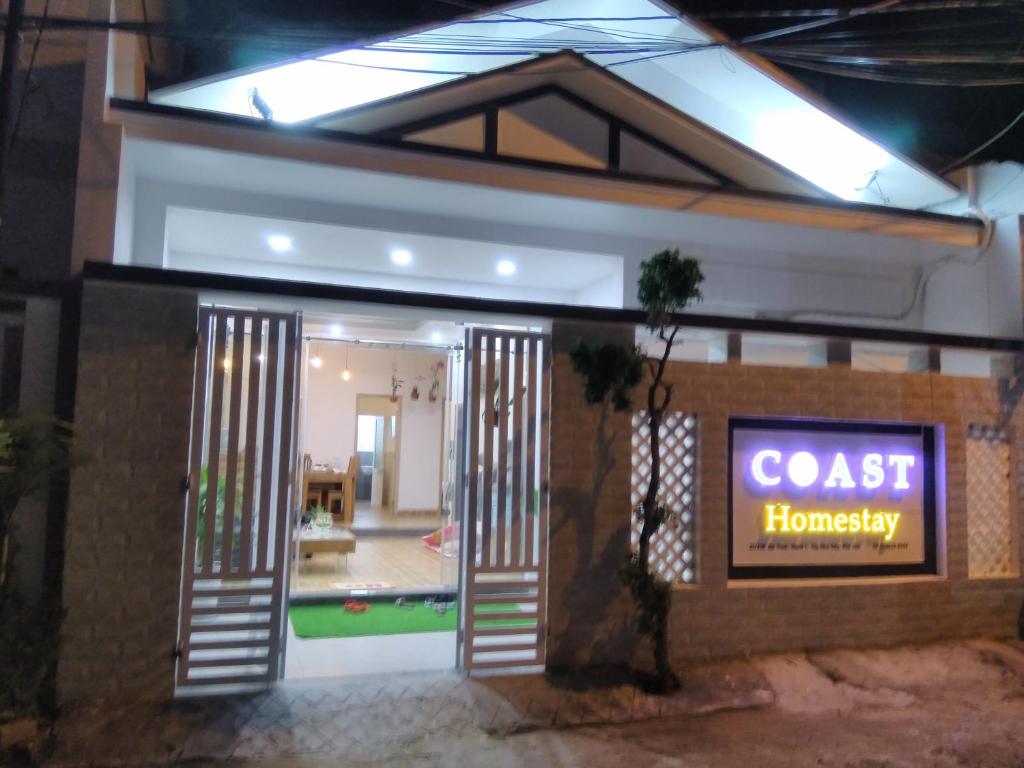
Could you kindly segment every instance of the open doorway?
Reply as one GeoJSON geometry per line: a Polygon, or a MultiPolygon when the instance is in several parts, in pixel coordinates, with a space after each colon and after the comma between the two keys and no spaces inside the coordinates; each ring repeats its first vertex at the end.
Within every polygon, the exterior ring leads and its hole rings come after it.
{"type": "Polygon", "coordinates": [[[450,668],[456,664],[456,598],[459,567],[454,504],[456,440],[461,395],[461,331],[453,323],[443,332],[434,327],[432,337],[441,341],[381,340],[370,335],[348,338],[335,332],[340,323],[325,322],[323,335],[312,322],[305,327],[299,442],[300,465],[295,482],[301,504],[296,523],[295,551],[290,582],[289,635],[285,677],[317,677],[358,673],[450,668]]]}
{"type": "Polygon", "coordinates": [[[397,516],[397,482],[401,409],[401,399],[393,399],[389,396],[360,394],[356,398],[356,454],[359,459],[359,472],[356,478],[355,499],[355,527],[384,527],[397,516]]]}

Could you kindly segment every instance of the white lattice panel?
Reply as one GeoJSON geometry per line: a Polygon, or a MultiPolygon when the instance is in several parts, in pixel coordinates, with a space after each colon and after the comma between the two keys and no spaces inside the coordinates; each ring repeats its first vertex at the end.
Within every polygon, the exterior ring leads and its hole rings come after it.
{"type": "Polygon", "coordinates": [[[1009,442],[995,429],[971,426],[966,443],[968,532],[968,566],[970,578],[1010,577],[1015,575],[1011,513],[1010,471],[1011,449],[1009,442]]]}
{"type": "MultiPolygon", "coordinates": [[[[652,569],[668,582],[692,583],[696,582],[696,539],[695,534],[697,487],[698,425],[696,416],[679,412],[666,413],[660,429],[661,447],[661,484],[659,499],[667,508],[676,512],[652,535],[649,562],[652,569]]],[[[639,541],[641,523],[636,511],[648,488],[651,470],[650,432],[646,412],[635,413],[632,420],[631,543],[635,550],[639,541]]]]}

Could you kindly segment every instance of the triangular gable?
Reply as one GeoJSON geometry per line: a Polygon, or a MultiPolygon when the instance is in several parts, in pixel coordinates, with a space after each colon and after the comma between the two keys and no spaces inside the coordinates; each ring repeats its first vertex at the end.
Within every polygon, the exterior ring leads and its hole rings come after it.
{"type": "Polygon", "coordinates": [[[339,50],[324,52],[273,66],[155,92],[149,97],[156,103],[252,116],[253,88],[281,122],[298,122],[525,61],[540,53],[568,47],[632,85],[842,199],[914,209],[941,203],[957,195],[957,187],[877,144],[836,117],[824,102],[762,59],[734,46],[716,31],[659,0],[536,0],[476,14],[445,24],[339,50]]]}
{"type": "Polygon", "coordinates": [[[448,148],[588,168],[603,168],[621,173],[712,186],[724,186],[820,199],[830,195],[780,166],[657,100],[572,52],[559,52],[467,79],[441,85],[306,122],[311,126],[366,134],[448,148]],[[494,148],[486,145],[487,113],[493,113],[497,128],[494,148]]]}

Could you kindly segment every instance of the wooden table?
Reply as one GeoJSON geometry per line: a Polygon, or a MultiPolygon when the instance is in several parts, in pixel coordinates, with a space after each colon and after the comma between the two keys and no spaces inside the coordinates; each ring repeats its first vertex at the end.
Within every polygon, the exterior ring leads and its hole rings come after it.
{"type": "Polygon", "coordinates": [[[317,553],[333,553],[339,556],[346,556],[356,551],[356,538],[350,531],[334,527],[323,529],[314,527],[310,529],[303,529],[299,531],[298,549],[300,560],[306,555],[311,555],[317,553]]]}

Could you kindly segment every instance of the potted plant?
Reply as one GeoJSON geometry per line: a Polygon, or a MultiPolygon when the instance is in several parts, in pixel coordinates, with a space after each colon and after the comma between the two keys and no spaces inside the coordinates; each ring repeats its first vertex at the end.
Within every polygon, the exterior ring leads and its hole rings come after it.
{"type": "Polygon", "coordinates": [[[395,403],[399,400],[398,394],[403,384],[403,380],[399,379],[394,371],[391,376],[391,389],[390,402],[395,403]]]}
{"type": "Polygon", "coordinates": [[[39,719],[52,705],[52,691],[61,613],[58,596],[45,597],[41,603],[26,601],[20,594],[13,576],[16,551],[13,542],[14,514],[21,501],[47,490],[54,481],[66,476],[78,459],[72,452],[70,425],[50,417],[15,415],[0,419],[0,746],[0,763],[8,745],[15,745],[24,751],[38,745],[39,719]]]}

